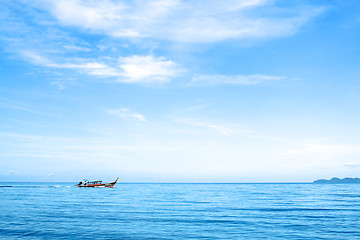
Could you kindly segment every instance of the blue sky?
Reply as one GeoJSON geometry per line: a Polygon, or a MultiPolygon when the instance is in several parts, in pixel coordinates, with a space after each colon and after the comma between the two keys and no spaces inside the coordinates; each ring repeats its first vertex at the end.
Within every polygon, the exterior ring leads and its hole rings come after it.
{"type": "Polygon", "coordinates": [[[360,4],[356,1],[318,1],[234,0],[182,1],[178,0],[96,1],[73,0],[61,1],[5,1],[0,4],[0,65],[1,77],[0,100],[0,181],[75,181],[81,178],[111,180],[118,176],[125,182],[266,182],[311,181],[318,178],[343,177],[359,177],[360,161],[360,107],[360,46],[360,4]]]}

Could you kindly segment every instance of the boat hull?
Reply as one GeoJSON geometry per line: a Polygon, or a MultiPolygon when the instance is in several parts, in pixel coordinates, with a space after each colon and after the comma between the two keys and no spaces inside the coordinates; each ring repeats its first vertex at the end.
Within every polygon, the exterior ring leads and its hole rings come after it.
{"type": "Polygon", "coordinates": [[[102,183],[101,181],[91,182],[87,182],[83,184],[82,183],[80,184],[75,185],[78,187],[85,188],[102,188],[100,187],[114,188],[114,187],[118,180],[118,177],[114,182],[108,183],[102,183]]]}

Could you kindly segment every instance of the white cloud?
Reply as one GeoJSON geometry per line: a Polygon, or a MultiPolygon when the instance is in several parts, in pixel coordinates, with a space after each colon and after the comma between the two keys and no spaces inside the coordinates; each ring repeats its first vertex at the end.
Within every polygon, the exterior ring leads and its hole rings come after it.
{"type": "Polygon", "coordinates": [[[23,51],[22,54],[26,59],[34,64],[52,68],[69,69],[76,70],[89,75],[104,76],[108,77],[115,76],[119,76],[117,70],[111,67],[106,64],[87,59],[69,59],[68,61],[72,60],[74,62],[59,63],[55,61],[45,57],[33,51],[23,51]]]}
{"type": "Polygon", "coordinates": [[[183,119],[175,119],[175,121],[185,124],[198,127],[210,129],[215,131],[225,136],[230,137],[240,133],[249,132],[236,126],[228,126],[224,125],[216,124],[200,121],[189,119],[185,119],[181,118],[183,119]]]}
{"type": "MultiPolygon", "coordinates": [[[[66,69],[74,70],[84,74],[102,77],[111,77],[116,78],[118,82],[133,83],[162,83],[167,82],[178,76],[186,70],[181,68],[173,61],[160,57],[155,57],[151,55],[143,56],[134,55],[127,57],[119,57],[117,60],[115,59],[108,58],[106,63],[90,59],[82,59],[78,58],[68,59],[64,62],[60,63],[45,57],[33,51],[23,51],[22,54],[31,63],[51,68],[66,69]]],[[[251,85],[282,80],[286,78],[279,76],[274,76],[258,74],[250,75],[207,75],[195,74],[190,81],[189,86],[203,86],[226,85],[251,85]]],[[[60,88],[58,89],[63,89],[63,86],[58,84],[56,81],[52,83],[60,88]]]]}
{"type": "Polygon", "coordinates": [[[206,108],[208,105],[195,105],[197,106],[192,106],[185,109],[185,111],[192,111],[206,108]]]}
{"type": "Polygon", "coordinates": [[[137,83],[162,83],[170,80],[178,75],[183,71],[177,64],[170,60],[161,57],[157,58],[151,55],[143,56],[134,55],[129,57],[121,57],[117,59],[107,59],[108,63],[101,62],[96,60],[75,58],[65,60],[61,59],[64,62],[57,62],[41,55],[33,51],[23,51],[22,54],[31,63],[51,68],[66,69],[74,70],[84,74],[105,77],[116,77],[118,82],[137,83]]]}
{"type": "Polygon", "coordinates": [[[108,113],[119,117],[123,119],[133,119],[144,122],[147,122],[146,118],[141,114],[134,112],[133,112],[126,108],[119,108],[121,109],[116,109],[108,110],[108,113]]]}
{"type": "MultiPolygon", "coordinates": [[[[174,62],[163,57],[155,57],[151,55],[144,56],[134,55],[127,57],[119,57],[118,59],[110,58],[103,58],[103,61],[90,59],[72,58],[60,59],[59,62],[43,56],[34,51],[27,50],[22,52],[23,57],[31,63],[51,68],[62,69],[67,69],[77,71],[80,73],[89,75],[116,79],[117,82],[132,83],[163,83],[168,82],[179,76],[187,71],[174,62]]],[[[260,74],[248,75],[208,75],[194,74],[187,86],[205,86],[228,85],[252,85],[264,83],[271,83],[285,79],[285,77],[260,74]]],[[[65,88],[60,82],[56,81],[51,84],[57,86],[61,91],[65,88]]]]}
{"type": "Polygon", "coordinates": [[[254,75],[195,75],[190,83],[190,85],[198,86],[202,86],[227,85],[253,85],[262,83],[278,81],[286,78],[279,76],[272,76],[266,75],[256,74],[254,75]]]}
{"type": "MultiPolygon", "coordinates": [[[[60,0],[58,1],[53,1],[51,10],[55,17],[61,22],[66,25],[72,25],[82,27],[89,29],[111,31],[114,27],[118,26],[118,23],[126,21],[126,17],[123,13],[125,12],[127,7],[122,2],[114,3],[110,1],[90,1],[68,0],[60,0]]],[[[125,36],[132,35],[131,33],[125,34],[128,31],[125,29],[121,29],[125,36]]]]}
{"type": "Polygon", "coordinates": [[[135,55],[128,57],[123,57],[119,58],[121,71],[121,74],[124,78],[119,79],[119,81],[132,82],[165,82],[172,78],[177,76],[181,71],[178,67],[173,61],[162,58],[156,58],[152,56],[139,56],[135,55]]]}
{"type": "MultiPolygon", "coordinates": [[[[51,68],[62,69],[67,69],[77,71],[80,73],[95,76],[111,78],[115,78],[117,82],[132,83],[164,83],[170,81],[186,71],[174,62],[163,57],[155,57],[151,55],[144,56],[134,55],[127,57],[119,57],[118,59],[108,58],[103,58],[104,62],[97,60],[76,58],[60,59],[59,62],[43,56],[34,51],[27,50],[22,52],[23,57],[31,63],[51,68]]],[[[249,75],[208,75],[194,74],[187,86],[204,86],[227,85],[252,85],[283,80],[286,77],[259,74],[249,75]]],[[[65,87],[59,82],[56,81],[51,84],[57,86],[61,91],[65,87]]]]}
{"type": "Polygon", "coordinates": [[[52,80],[51,85],[54,86],[59,90],[64,90],[65,88],[64,84],[62,82],[58,81],[53,81],[52,80]]]}
{"type": "Polygon", "coordinates": [[[81,52],[90,52],[91,50],[90,48],[86,47],[78,46],[74,44],[70,44],[72,45],[65,45],[62,47],[70,51],[81,52]]]}
{"type": "Polygon", "coordinates": [[[185,1],[177,0],[140,0],[132,2],[122,1],[107,1],[59,0],[51,2],[49,6],[52,14],[61,24],[79,27],[87,30],[101,32],[112,36],[120,37],[152,38],[169,40],[179,42],[212,42],[230,39],[256,38],[280,36],[290,34],[296,31],[309,20],[320,13],[321,9],[310,6],[281,8],[275,6],[276,1],[264,0],[245,0],[241,1],[235,0],[185,1]]]}

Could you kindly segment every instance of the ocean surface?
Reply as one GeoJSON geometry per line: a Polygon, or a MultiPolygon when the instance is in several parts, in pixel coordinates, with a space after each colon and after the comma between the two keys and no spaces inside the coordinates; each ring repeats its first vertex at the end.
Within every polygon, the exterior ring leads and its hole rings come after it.
{"type": "Polygon", "coordinates": [[[360,184],[123,184],[119,183],[113,188],[77,188],[71,183],[0,183],[0,239],[263,239],[326,239],[347,240],[360,239],[360,184]]]}

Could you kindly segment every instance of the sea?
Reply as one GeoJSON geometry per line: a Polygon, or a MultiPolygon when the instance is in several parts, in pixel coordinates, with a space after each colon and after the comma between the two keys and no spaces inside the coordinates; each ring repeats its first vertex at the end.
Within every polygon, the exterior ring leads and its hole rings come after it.
{"type": "Polygon", "coordinates": [[[0,239],[155,239],[271,239],[307,239],[311,240],[322,239],[351,240],[360,239],[360,184],[316,184],[308,183],[278,184],[274,183],[248,184],[164,184],[119,183],[113,188],[79,188],[74,186],[75,183],[0,183],[0,239]]]}

